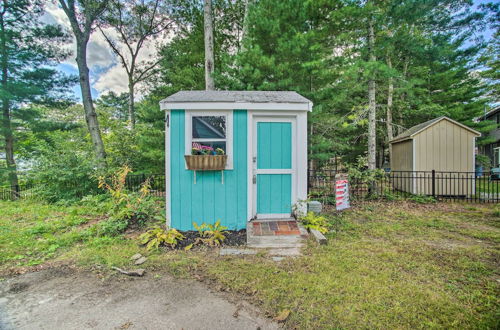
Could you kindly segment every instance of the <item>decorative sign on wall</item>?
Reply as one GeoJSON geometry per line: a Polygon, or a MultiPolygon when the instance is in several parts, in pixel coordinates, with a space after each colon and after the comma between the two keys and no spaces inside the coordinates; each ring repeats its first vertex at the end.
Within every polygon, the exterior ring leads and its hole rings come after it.
{"type": "Polygon", "coordinates": [[[349,194],[348,181],[345,177],[344,179],[340,179],[336,180],[336,210],[342,210],[346,209],[350,207],[349,200],[349,194]]]}

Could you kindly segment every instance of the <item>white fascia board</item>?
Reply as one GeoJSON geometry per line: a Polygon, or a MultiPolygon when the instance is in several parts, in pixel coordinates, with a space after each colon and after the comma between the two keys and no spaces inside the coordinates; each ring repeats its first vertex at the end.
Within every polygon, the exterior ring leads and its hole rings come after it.
{"type": "Polygon", "coordinates": [[[312,111],[313,104],[311,102],[305,103],[268,103],[224,102],[185,102],[167,103],[160,103],[160,110],[167,110],[181,109],[186,110],[204,110],[208,111],[215,110],[233,110],[237,109],[252,110],[267,110],[290,111],[312,111]]]}

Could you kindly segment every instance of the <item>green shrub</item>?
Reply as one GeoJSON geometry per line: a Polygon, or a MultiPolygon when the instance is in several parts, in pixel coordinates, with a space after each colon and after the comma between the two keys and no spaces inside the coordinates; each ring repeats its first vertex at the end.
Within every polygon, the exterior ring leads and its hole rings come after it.
{"type": "Polygon", "coordinates": [[[99,223],[97,230],[97,236],[115,236],[123,232],[129,227],[129,223],[128,219],[112,218],[110,218],[106,220],[99,223]]]}
{"type": "Polygon", "coordinates": [[[110,219],[105,231],[116,232],[120,232],[132,226],[141,227],[145,225],[148,220],[163,220],[161,213],[162,208],[158,204],[155,199],[150,196],[150,188],[148,179],[142,184],[139,192],[129,192],[125,189],[126,177],[132,170],[127,166],[123,166],[121,169],[107,177],[103,176],[99,177],[99,187],[105,190],[109,193],[111,205],[110,209],[108,213],[110,219]]]}
{"type": "Polygon", "coordinates": [[[34,183],[33,193],[39,198],[52,203],[62,200],[74,202],[79,200],[86,195],[99,193],[95,171],[94,157],[91,148],[81,147],[88,145],[79,138],[76,138],[72,132],[54,132],[48,136],[46,141],[42,141],[37,144],[33,169],[29,175],[29,182],[34,183]]]}

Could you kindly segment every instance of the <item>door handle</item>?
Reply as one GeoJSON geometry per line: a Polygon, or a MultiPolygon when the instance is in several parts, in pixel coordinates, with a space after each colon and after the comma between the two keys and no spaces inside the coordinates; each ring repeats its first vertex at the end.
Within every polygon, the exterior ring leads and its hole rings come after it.
{"type": "Polygon", "coordinates": [[[255,174],[253,176],[252,182],[253,180],[253,184],[256,184],[257,182],[257,178],[255,174]]]}

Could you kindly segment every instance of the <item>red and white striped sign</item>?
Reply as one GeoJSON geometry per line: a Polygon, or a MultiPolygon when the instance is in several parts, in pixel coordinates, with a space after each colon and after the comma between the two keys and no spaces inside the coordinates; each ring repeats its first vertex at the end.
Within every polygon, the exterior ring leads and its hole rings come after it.
{"type": "Polygon", "coordinates": [[[342,210],[346,209],[350,207],[349,200],[349,195],[348,180],[337,180],[336,183],[336,209],[338,210],[342,210]]]}

